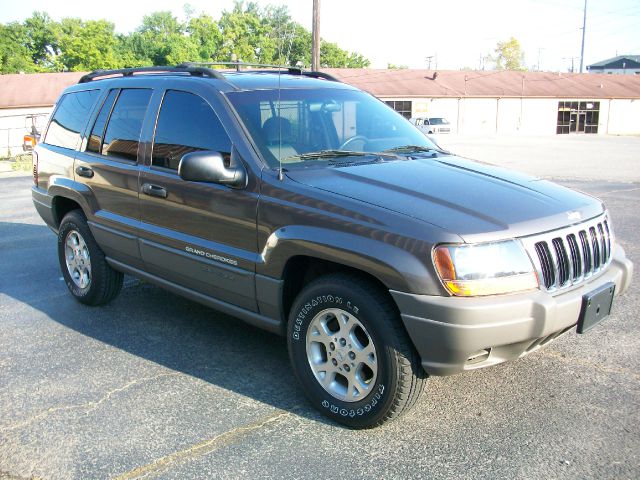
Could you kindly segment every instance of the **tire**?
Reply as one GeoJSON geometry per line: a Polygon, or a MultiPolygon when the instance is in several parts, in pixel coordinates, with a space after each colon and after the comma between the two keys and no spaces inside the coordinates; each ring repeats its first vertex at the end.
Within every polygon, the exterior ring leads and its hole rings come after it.
{"type": "Polygon", "coordinates": [[[123,273],[114,270],[107,264],[104,254],[96,242],[88,226],[83,212],[79,210],[73,210],[65,215],[61,222],[58,235],[58,255],[61,269],[64,279],[71,294],[81,303],[94,306],[103,305],[109,302],[119,294],[123,283],[123,273]]]}
{"type": "Polygon", "coordinates": [[[419,357],[401,324],[397,310],[387,291],[365,278],[349,274],[331,274],[319,278],[307,285],[297,297],[290,312],[287,332],[289,354],[294,372],[304,392],[313,405],[324,415],[340,423],[356,429],[375,427],[399,416],[414,405],[422,391],[426,375],[420,364],[419,357]]]}

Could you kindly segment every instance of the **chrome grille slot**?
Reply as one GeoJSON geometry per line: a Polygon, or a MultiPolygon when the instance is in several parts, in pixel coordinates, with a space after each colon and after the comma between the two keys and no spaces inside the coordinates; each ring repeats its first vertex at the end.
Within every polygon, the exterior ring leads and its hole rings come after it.
{"type": "Polygon", "coordinates": [[[570,260],[573,270],[572,281],[577,280],[582,274],[583,268],[583,264],[575,234],[569,234],[566,238],[570,253],[570,260]]]}
{"type": "Polygon", "coordinates": [[[569,279],[569,262],[562,238],[556,238],[551,241],[554,249],[556,260],[558,267],[558,286],[562,286],[566,284],[569,279]]]}
{"type": "Polygon", "coordinates": [[[600,253],[600,248],[595,228],[590,226],[589,230],[589,234],[591,238],[592,245],[593,265],[593,269],[595,270],[600,267],[601,256],[600,253]]]}
{"type": "Polygon", "coordinates": [[[603,226],[600,222],[597,226],[598,234],[600,242],[601,250],[601,258],[605,261],[607,257],[607,246],[605,238],[603,226]]]}
{"type": "Polygon", "coordinates": [[[540,242],[535,244],[536,253],[540,259],[542,270],[542,278],[545,288],[550,288],[555,282],[555,278],[551,260],[551,255],[549,251],[548,245],[544,242],[540,242]]]}
{"type": "Polygon", "coordinates": [[[533,261],[542,288],[550,292],[566,289],[581,282],[602,271],[609,265],[612,256],[613,234],[608,221],[607,213],[597,218],[583,223],[544,234],[527,237],[521,239],[524,245],[533,261]]]}
{"type": "Polygon", "coordinates": [[[611,234],[609,229],[608,220],[605,219],[603,223],[605,231],[606,240],[607,244],[607,248],[609,257],[611,256],[611,234]]]}
{"type": "Polygon", "coordinates": [[[591,271],[592,267],[592,258],[590,244],[587,236],[586,231],[583,230],[579,232],[583,253],[584,263],[584,269],[583,274],[586,275],[591,271]]]}

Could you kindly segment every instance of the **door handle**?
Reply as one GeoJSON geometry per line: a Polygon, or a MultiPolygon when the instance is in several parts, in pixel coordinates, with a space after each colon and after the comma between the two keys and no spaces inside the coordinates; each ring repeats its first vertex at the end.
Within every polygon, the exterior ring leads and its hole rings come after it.
{"type": "Polygon", "coordinates": [[[83,166],[77,166],[75,170],[76,174],[80,176],[88,178],[92,178],[94,176],[94,172],[91,168],[83,166]]]}
{"type": "Polygon", "coordinates": [[[142,185],[142,192],[148,195],[157,197],[162,198],[167,198],[167,192],[165,188],[155,185],[146,183],[142,185]]]}

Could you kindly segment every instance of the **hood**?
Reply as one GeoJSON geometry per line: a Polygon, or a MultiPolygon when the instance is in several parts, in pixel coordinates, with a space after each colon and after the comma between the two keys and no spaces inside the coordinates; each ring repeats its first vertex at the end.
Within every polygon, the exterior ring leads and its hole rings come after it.
{"type": "Polygon", "coordinates": [[[386,162],[335,167],[300,169],[287,172],[288,177],[305,185],[355,199],[430,223],[460,236],[467,242],[486,241],[524,236],[547,231],[582,222],[603,212],[602,202],[590,196],[535,177],[453,156],[436,158],[400,160],[386,162]]]}

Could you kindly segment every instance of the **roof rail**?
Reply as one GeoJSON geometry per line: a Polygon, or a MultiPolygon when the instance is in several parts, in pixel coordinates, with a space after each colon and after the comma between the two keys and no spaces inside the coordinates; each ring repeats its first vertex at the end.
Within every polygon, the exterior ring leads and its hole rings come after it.
{"type": "Polygon", "coordinates": [[[330,81],[342,83],[339,79],[334,76],[324,72],[316,71],[304,71],[303,70],[302,75],[309,77],[316,78],[321,78],[330,81]]]}
{"type": "Polygon", "coordinates": [[[138,73],[186,73],[195,76],[214,78],[222,80],[226,80],[224,74],[220,71],[207,67],[212,66],[233,66],[238,72],[243,71],[249,73],[279,73],[284,70],[291,75],[300,75],[313,78],[320,78],[331,81],[340,82],[337,78],[327,73],[315,71],[305,71],[298,67],[293,67],[263,64],[239,62],[216,62],[210,63],[187,62],[174,66],[154,66],[140,67],[106,70],[96,70],[82,76],[78,83],[88,83],[98,78],[119,75],[126,77],[131,77],[138,73]],[[241,70],[241,67],[258,67],[258,70],[241,70]]]}
{"type": "Polygon", "coordinates": [[[152,73],[156,72],[179,73],[187,73],[194,76],[209,77],[224,80],[224,76],[219,72],[212,69],[203,67],[182,64],[174,67],[168,66],[156,66],[140,67],[106,70],[95,70],[81,77],[78,83],[86,83],[92,81],[97,78],[116,75],[121,75],[126,77],[130,77],[137,73],[152,73]]]}
{"type": "Polygon", "coordinates": [[[233,61],[231,62],[186,62],[177,66],[182,67],[209,66],[226,66],[235,67],[236,71],[244,71],[248,73],[278,73],[283,70],[287,70],[287,73],[293,75],[301,75],[313,78],[320,78],[331,81],[337,82],[341,82],[339,79],[325,72],[313,71],[306,71],[299,67],[295,67],[278,65],[254,63],[249,63],[237,61],[233,61]],[[260,70],[241,70],[241,67],[258,67],[260,70]],[[274,70],[266,70],[268,69],[276,69],[274,70]]]}
{"type": "Polygon", "coordinates": [[[179,65],[183,67],[210,66],[223,66],[234,67],[238,71],[242,71],[240,67],[258,67],[260,72],[264,72],[266,68],[275,69],[276,73],[282,70],[286,70],[290,74],[301,74],[302,70],[298,67],[294,67],[278,65],[269,64],[251,63],[235,61],[229,62],[185,62],[179,65]]]}

